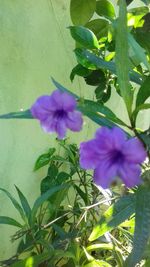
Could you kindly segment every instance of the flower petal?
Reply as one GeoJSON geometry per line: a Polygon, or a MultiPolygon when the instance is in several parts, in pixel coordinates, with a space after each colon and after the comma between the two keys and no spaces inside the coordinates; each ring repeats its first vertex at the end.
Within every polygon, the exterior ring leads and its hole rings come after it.
{"type": "Polygon", "coordinates": [[[50,96],[45,95],[40,97],[36,100],[36,102],[32,105],[31,109],[30,109],[33,116],[34,117],[40,120],[44,120],[50,115],[52,111],[50,107],[50,96]]]}
{"type": "Polygon", "coordinates": [[[99,185],[105,189],[107,189],[114,180],[117,174],[117,165],[113,164],[114,165],[110,165],[109,161],[101,161],[101,162],[97,168],[95,169],[94,174],[94,182],[98,185],[99,185]]]}
{"type": "Polygon", "coordinates": [[[69,112],[67,116],[66,123],[67,126],[70,130],[75,131],[80,131],[82,127],[83,121],[81,112],[77,111],[72,111],[74,112],[69,112]]]}
{"type": "Polygon", "coordinates": [[[141,183],[140,175],[141,173],[141,169],[139,165],[133,164],[123,163],[120,167],[118,171],[118,174],[119,176],[123,181],[126,186],[130,188],[131,187],[135,186],[141,183]]]}
{"type": "Polygon", "coordinates": [[[72,96],[66,93],[62,93],[62,98],[63,108],[64,110],[69,112],[70,110],[70,112],[74,110],[76,107],[76,103],[77,105],[76,100],[73,96],[72,96]]]}
{"type": "Polygon", "coordinates": [[[65,121],[63,119],[59,120],[59,121],[56,125],[56,131],[58,135],[59,140],[60,139],[63,139],[65,137],[66,133],[67,130],[65,121]]]}
{"type": "Polygon", "coordinates": [[[98,166],[99,162],[99,156],[98,152],[97,141],[95,140],[89,140],[91,141],[83,142],[80,144],[80,164],[82,168],[87,169],[94,169],[98,166]]]}
{"type": "Polygon", "coordinates": [[[99,149],[103,150],[107,150],[108,152],[114,149],[121,150],[122,146],[125,142],[126,137],[124,131],[117,127],[115,127],[112,129],[110,129],[106,127],[100,127],[102,128],[98,129],[95,136],[98,141],[99,145],[99,149]]]}
{"type": "Polygon", "coordinates": [[[133,139],[129,139],[124,145],[122,149],[122,151],[125,156],[126,160],[132,163],[140,164],[141,163],[144,161],[147,155],[147,154],[141,142],[136,138],[131,138],[133,139]]]}

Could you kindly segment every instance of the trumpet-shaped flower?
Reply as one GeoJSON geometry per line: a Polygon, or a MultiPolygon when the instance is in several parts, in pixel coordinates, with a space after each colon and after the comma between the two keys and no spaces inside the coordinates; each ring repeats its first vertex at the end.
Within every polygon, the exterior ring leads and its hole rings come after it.
{"type": "Polygon", "coordinates": [[[82,168],[87,169],[94,169],[94,182],[104,188],[108,188],[113,181],[116,177],[120,177],[125,185],[128,187],[132,187],[139,184],[141,181],[140,177],[141,171],[140,165],[145,159],[147,154],[141,142],[136,138],[127,139],[124,131],[117,127],[112,128],[114,129],[110,129],[103,127],[98,129],[95,135],[95,138],[89,141],[81,143],[80,148],[80,164],[82,168]]]}
{"type": "Polygon", "coordinates": [[[67,129],[68,128],[73,131],[80,131],[82,127],[83,122],[82,117],[80,112],[75,110],[77,105],[76,101],[74,97],[66,93],[59,90],[55,90],[51,95],[45,95],[38,98],[31,108],[31,112],[33,117],[39,120],[42,128],[46,132],[50,133],[55,132],[58,134],[58,138],[61,139],[65,137],[67,129]]]}

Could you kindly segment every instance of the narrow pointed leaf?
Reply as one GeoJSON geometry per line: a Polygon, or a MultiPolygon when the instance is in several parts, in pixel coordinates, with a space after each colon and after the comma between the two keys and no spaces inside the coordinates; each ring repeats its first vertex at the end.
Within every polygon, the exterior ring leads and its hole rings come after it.
{"type": "Polygon", "coordinates": [[[5,216],[0,216],[0,224],[11,225],[17,227],[22,228],[22,225],[18,222],[12,218],[5,216]]]}
{"type": "Polygon", "coordinates": [[[19,197],[20,199],[21,205],[22,203],[22,207],[24,211],[24,213],[25,213],[27,218],[29,218],[29,217],[31,213],[31,209],[28,202],[26,198],[17,186],[15,186],[19,197]]]}
{"type": "Polygon", "coordinates": [[[29,109],[25,111],[13,112],[6,114],[0,115],[0,119],[33,119],[33,117],[29,109]]]}
{"type": "Polygon", "coordinates": [[[136,196],[136,204],[135,223],[135,228],[133,244],[133,249],[128,259],[127,258],[126,266],[131,267],[136,266],[136,264],[140,262],[144,253],[146,246],[150,236],[150,188],[149,186],[140,186],[138,190],[136,196]]]}
{"type": "Polygon", "coordinates": [[[130,116],[132,108],[133,95],[129,81],[129,63],[128,46],[127,17],[126,5],[126,1],[122,0],[120,0],[119,3],[119,17],[117,22],[116,31],[116,69],[118,78],[118,82],[121,94],[123,98],[130,116]]]}
{"type": "Polygon", "coordinates": [[[119,225],[131,216],[135,211],[135,199],[134,195],[130,194],[132,195],[122,197],[115,203],[109,207],[100,220],[100,221],[94,228],[89,238],[89,241],[93,241],[95,240],[106,233],[106,232],[110,231],[119,225]]]}
{"type": "Polygon", "coordinates": [[[150,98],[150,76],[148,76],[143,83],[140,88],[137,95],[136,102],[136,107],[137,107],[144,103],[148,98],[149,96],[150,98]]]}
{"type": "Polygon", "coordinates": [[[19,213],[23,220],[25,219],[25,215],[23,209],[22,208],[16,199],[13,197],[12,196],[8,191],[2,188],[0,188],[1,191],[4,192],[11,201],[14,206],[19,213]]]}

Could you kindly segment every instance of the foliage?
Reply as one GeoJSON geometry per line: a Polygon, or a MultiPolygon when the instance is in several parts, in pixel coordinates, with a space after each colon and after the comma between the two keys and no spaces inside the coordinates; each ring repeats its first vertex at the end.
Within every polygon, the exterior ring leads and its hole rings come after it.
{"type": "MultiPolygon", "coordinates": [[[[59,145],[57,150],[54,146],[38,157],[33,170],[37,171],[41,168],[48,171],[40,183],[41,194],[35,201],[32,208],[29,204],[27,199],[16,185],[19,201],[14,198],[7,190],[0,188],[3,193],[8,197],[20,215],[20,220],[6,216],[0,216],[0,224],[7,224],[20,229],[12,236],[12,241],[20,240],[16,255],[12,258],[1,263],[1,266],[23,267],[32,266],[46,267],[50,266],[75,267],[109,266],[116,267],[133,267],[137,265],[142,266],[149,266],[150,262],[149,250],[150,232],[150,209],[149,205],[150,197],[150,129],[143,130],[139,128],[137,117],[140,111],[149,110],[150,106],[148,101],[150,96],[150,54],[149,1],[143,1],[139,6],[129,7],[132,0],[126,1],[122,0],[118,1],[119,14],[110,0],[70,0],[70,12],[73,25],[69,27],[70,33],[75,42],[75,54],[77,63],[71,72],[70,77],[72,83],[77,75],[84,79],[90,90],[94,87],[94,100],[79,97],[76,93],[70,91],[52,78],[53,82],[57,89],[70,94],[77,99],[77,109],[98,125],[112,128],[116,125],[125,130],[129,138],[133,136],[140,139],[147,152],[147,161],[142,166],[142,178],[143,184],[130,190],[113,183],[111,190],[105,190],[93,184],[91,172],[81,169],[79,162],[79,151],[76,144],[70,144],[68,140],[58,141],[59,145]],[[121,113],[119,117],[109,107],[109,100],[114,90],[123,101],[129,117],[127,122],[122,120],[121,113]]],[[[34,119],[29,109],[23,112],[16,112],[0,115],[0,119],[34,119]]]]}

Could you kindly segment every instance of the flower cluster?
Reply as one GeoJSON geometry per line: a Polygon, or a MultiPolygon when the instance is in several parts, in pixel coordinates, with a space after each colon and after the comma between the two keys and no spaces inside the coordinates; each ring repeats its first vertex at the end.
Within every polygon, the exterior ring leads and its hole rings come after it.
{"type": "MultiPolygon", "coordinates": [[[[95,138],[89,141],[81,143],[80,148],[80,166],[85,169],[94,169],[94,182],[104,188],[108,188],[116,177],[120,177],[125,185],[128,187],[132,187],[139,184],[141,182],[140,177],[141,171],[140,164],[146,159],[146,152],[141,142],[136,138],[127,139],[124,131],[117,127],[110,129],[103,127],[98,129],[95,135],[95,138]]],[[[76,110],[77,103],[73,96],[59,90],[55,90],[50,96],[46,95],[38,98],[31,108],[31,112],[34,117],[39,120],[44,131],[49,133],[54,132],[58,133],[58,138],[61,139],[65,137],[67,129],[68,128],[73,131],[81,131],[83,120],[80,112],[76,110]]]]}

